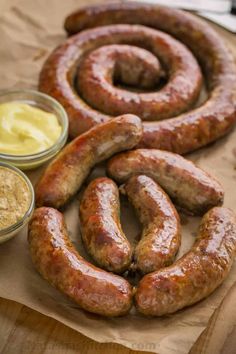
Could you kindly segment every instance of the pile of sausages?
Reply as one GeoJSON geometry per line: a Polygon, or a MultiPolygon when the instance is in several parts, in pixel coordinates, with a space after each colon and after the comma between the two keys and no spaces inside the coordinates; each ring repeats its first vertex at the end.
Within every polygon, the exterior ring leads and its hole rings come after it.
{"type": "Polygon", "coordinates": [[[42,69],[39,82],[39,89],[57,99],[66,109],[70,122],[70,137],[74,138],[97,124],[109,121],[112,117],[128,113],[137,115],[143,120],[143,133],[138,147],[166,150],[181,154],[187,153],[210,143],[228,133],[234,125],[236,118],[236,72],[234,60],[225,43],[207,23],[191,14],[180,10],[154,5],[130,2],[103,4],[82,9],[67,17],[65,24],[65,28],[70,37],[61,45],[52,52],[42,69]],[[208,93],[208,97],[200,107],[197,102],[202,87],[203,75],[208,93]]]}
{"type": "Polygon", "coordinates": [[[236,250],[236,221],[234,213],[230,209],[222,207],[224,193],[220,184],[211,176],[183,157],[174,153],[155,149],[134,149],[140,142],[143,133],[141,120],[136,115],[126,114],[98,125],[73,140],[62,150],[46,169],[36,187],[36,201],[37,207],[30,223],[28,237],[30,252],[34,265],[43,277],[78,304],[82,309],[105,316],[120,316],[128,313],[134,300],[137,310],[144,315],[159,316],[175,312],[204,298],[214,291],[223,281],[230,271],[236,250]],[[107,159],[107,177],[95,178],[84,191],[79,209],[82,238],[84,246],[99,268],[83,259],[70,242],[63,215],[58,209],[64,207],[77,193],[95,165],[107,159]],[[134,251],[122,229],[119,216],[119,190],[117,184],[121,184],[120,189],[127,197],[136,210],[142,226],[142,237],[134,251]],[[200,215],[204,214],[196,241],[192,249],[173,264],[181,242],[180,222],[178,214],[172,202],[193,215],[200,215]],[[134,288],[122,275],[126,270],[138,271],[143,277],[134,288]]]}

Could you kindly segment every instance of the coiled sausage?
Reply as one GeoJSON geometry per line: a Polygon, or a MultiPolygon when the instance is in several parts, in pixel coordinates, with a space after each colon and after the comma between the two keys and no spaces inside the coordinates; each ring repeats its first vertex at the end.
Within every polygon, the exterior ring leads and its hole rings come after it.
{"type": "MultiPolygon", "coordinates": [[[[74,136],[109,118],[104,112],[98,112],[88,106],[85,102],[81,102],[71,87],[75,71],[75,67],[70,63],[77,65],[81,53],[78,47],[85,55],[85,50],[80,47],[83,40],[87,41],[85,48],[89,50],[105,45],[118,44],[136,45],[152,52],[152,46],[148,44],[148,37],[138,36],[142,38],[137,42],[132,39],[133,25],[141,25],[153,28],[168,33],[187,46],[199,61],[206,80],[207,87],[209,91],[209,97],[203,105],[179,116],[160,122],[143,122],[144,130],[143,137],[140,143],[140,147],[164,149],[182,154],[195,150],[220,138],[231,130],[236,120],[235,94],[236,90],[236,72],[234,60],[226,45],[217,33],[204,21],[189,13],[179,10],[161,6],[130,2],[98,5],[86,7],[68,16],[65,22],[65,27],[70,35],[89,28],[97,27],[91,36],[84,32],[70,39],[50,56],[41,73],[39,88],[58,99],[65,106],[70,118],[70,136],[74,136]],[[116,30],[116,24],[131,24],[129,31],[124,31],[122,38],[116,30]],[[67,82],[68,76],[72,81],[67,82]]],[[[172,93],[170,97],[163,100],[168,102],[167,107],[161,109],[160,116],[164,117],[163,112],[177,100],[179,85],[172,93]]],[[[192,79],[196,79],[196,75],[191,74],[192,79]]],[[[117,108],[122,109],[122,104],[117,108]]]]}

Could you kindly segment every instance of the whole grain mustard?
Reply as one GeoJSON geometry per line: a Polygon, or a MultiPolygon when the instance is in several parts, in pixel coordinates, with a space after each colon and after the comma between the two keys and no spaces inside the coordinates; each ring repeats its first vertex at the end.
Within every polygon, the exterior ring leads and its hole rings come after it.
{"type": "Polygon", "coordinates": [[[26,182],[21,176],[14,171],[8,168],[0,166],[0,230],[7,228],[18,222],[18,221],[22,219],[30,207],[32,195],[26,182]]]}
{"type": "Polygon", "coordinates": [[[0,153],[15,155],[26,155],[38,153],[44,151],[52,146],[57,141],[61,134],[62,128],[55,114],[47,112],[39,108],[33,106],[29,104],[15,101],[0,104],[0,153]]]}

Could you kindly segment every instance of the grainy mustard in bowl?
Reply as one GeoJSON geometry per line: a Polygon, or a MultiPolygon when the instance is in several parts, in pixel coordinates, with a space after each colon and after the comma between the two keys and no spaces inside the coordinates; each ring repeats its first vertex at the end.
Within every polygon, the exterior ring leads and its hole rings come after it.
{"type": "Polygon", "coordinates": [[[21,171],[17,168],[5,163],[0,162],[0,243],[4,242],[8,240],[14,236],[28,223],[32,215],[34,208],[34,190],[32,185],[30,181],[26,175],[21,171]]]}

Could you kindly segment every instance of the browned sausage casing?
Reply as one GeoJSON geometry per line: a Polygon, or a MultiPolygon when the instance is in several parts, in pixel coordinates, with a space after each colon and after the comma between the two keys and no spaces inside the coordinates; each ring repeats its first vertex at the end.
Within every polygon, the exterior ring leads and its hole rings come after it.
{"type": "Polygon", "coordinates": [[[56,98],[64,107],[67,111],[70,123],[70,135],[74,137],[95,125],[111,119],[111,115],[116,116],[125,113],[131,113],[136,114],[144,120],[159,120],[173,116],[187,110],[198,98],[201,87],[201,72],[196,60],[185,46],[167,34],[141,26],[118,25],[97,28],[83,32],[68,39],[50,55],[43,68],[40,75],[39,89],[56,98]],[[166,69],[162,70],[169,81],[158,92],[155,86],[155,92],[137,92],[119,88],[113,85],[113,81],[119,76],[125,79],[125,83],[137,82],[139,89],[143,83],[143,72],[156,78],[160,77],[160,70],[149,63],[158,56],[166,69]],[[132,47],[127,53],[124,59],[125,48],[132,47]],[[74,86],[76,81],[77,91],[74,86]],[[149,53],[145,48],[150,49],[149,53]],[[126,42],[130,46],[125,46],[126,42]],[[99,111],[94,110],[99,107],[99,111]],[[141,60],[141,64],[137,62],[141,60]]]}
{"type": "MultiPolygon", "coordinates": [[[[206,80],[207,87],[209,91],[209,97],[203,105],[179,116],[160,122],[143,122],[144,132],[140,147],[163,149],[183,154],[194,150],[216,140],[231,130],[236,120],[235,93],[236,89],[236,72],[234,60],[223,40],[206,22],[189,13],[180,10],[154,5],[126,2],[121,2],[87,7],[76,12],[66,18],[65,29],[71,34],[93,27],[97,27],[98,32],[102,30],[100,26],[104,26],[104,35],[108,24],[112,25],[104,38],[97,39],[97,47],[114,43],[116,24],[127,24],[148,26],[170,34],[188,47],[199,61],[206,80]]],[[[74,44],[75,38],[60,48],[52,55],[42,72],[40,84],[40,88],[58,99],[67,107],[71,118],[70,131],[72,136],[107,118],[105,115],[92,109],[85,104],[80,109],[80,119],[76,118],[76,111],[79,106],[75,103],[77,98],[75,94],[71,92],[69,85],[63,81],[61,73],[66,76],[69,64],[77,55],[72,51],[78,50],[74,44]],[[51,84],[48,86],[49,78],[51,84]]],[[[148,45],[148,39],[141,39],[138,45],[152,51],[152,47],[148,45]]],[[[128,33],[123,39],[122,44],[136,45],[131,41],[128,33]]],[[[177,96],[174,91],[170,99],[174,102],[177,96]]]]}
{"type": "Polygon", "coordinates": [[[94,165],[110,157],[117,152],[130,149],[138,143],[142,134],[142,128],[140,119],[133,115],[125,115],[113,119],[92,129],[74,140],[63,149],[47,168],[41,178],[36,187],[36,202],[37,206],[49,206],[59,208],[65,204],[80,188],[82,184],[94,165]]]}
{"type": "Polygon", "coordinates": [[[108,163],[108,174],[115,180],[120,183],[127,181],[132,175],[143,174],[147,175],[156,181],[176,203],[188,212],[195,214],[202,214],[214,206],[221,205],[223,201],[224,193],[222,187],[217,180],[188,160],[179,155],[170,152],[154,149],[137,149],[132,151],[119,154],[111,159],[108,163]]]}
{"type": "Polygon", "coordinates": [[[77,303],[84,310],[106,316],[117,316],[126,314],[131,307],[132,291],[130,284],[123,278],[99,269],[86,261],[80,256],[71,243],[68,237],[63,215],[58,211],[52,208],[43,207],[35,210],[34,214],[29,226],[28,238],[31,256],[34,264],[41,275],[53,285],[77,303]]]}
{"type": "Polygon", "coordinates": [[[110,178],[101,177],[92,181],[84,192],[80,205],[79,213],[80,217],[81,231],[83,242],[88,252],[95,260],[99,266],[115,273],[120,273],[129,268],[132,256],[132,249],[121,227],[120,220],[120,213],[119,190],[115,183],[110,178]]]}
{"type": "Polygon", "coordinates": [[[132,204],[137,212],[139,218],[143,227],[141,239],[135,249],[134,260],[136,268],[143,273],[149,273],[169,265],[174,261],[175,256],[178,251],[181,242],[180,231],[180,223],[178,215],[171,201],[164,191],[150,178],[141,174],[140,176],[135,176],[130,178],[123,188],[129,200],[132,204]]]}
{"type": "Polygon", "coordinates": [[[221,207],[215,207],[205,214],[202,221],[197,241],[191,250],[181,258],[173,265],[143,277],[138,286],[135,298],[138,311],[146,315],[159,316],[175,312],[187,306],[189,306],[203,299],[213,292],[224,280],[227,276],[231,268],[235,256],[236,248],[236,221],[235,214],[229,209],[221,207]]]}
{"type": "MultiPolygon", "coordinates": [[[[189,109],[195,102],[199,95],[202,81],[201,71],[196,60],[191,53],[185,46],[168,35],[159,31],[139,26],[118,25],[112,27],[112,32],[110,27],[100,27],[101,32],[107,31],[107,37],[119,43],[121,36],[126,37],[126,41],[130,43],[127,47],[123,44],[115,45],[106,45],[91,52],[83,59],[79,67],[78,74],[78,84],[79,92],[84,100],[92,107],[111,116],[115,116],[126,113],[130,113],[138,115],[143,121],[155,121],[175,116],[189,109]],[[144,72],[149,73],[152,71],[148,64],[148,59],[150,55],[159,57],[164,67],[166,67],[166,72],[164,76],[168,76],[168,82],[157,92],[157,86],[153,88],[153,92],[137,92],[119,87],[114,86],[114,76],[116,80],[120,73],[125,79],[125,83],[134,77],[137,81],[136,88],[140,88],[142,81],[142,67],[144,72]],[[144,47],[151,48],[151,53],[135,46],[145,41],[144,47]],[[137,58],[143,60],[145,64],[141,65],[137,62],[137,58]],[[127,71],[127,65],[131,67],[127,71]]],[[[90,31],[91,37],[97,35],[99,43],[99,31],[95,29],[90,31]]],[[[153,76],[159,78],[159,70],[153,76]]],[[[78,39],[79,35],[74,40],[78,39]]]]}

